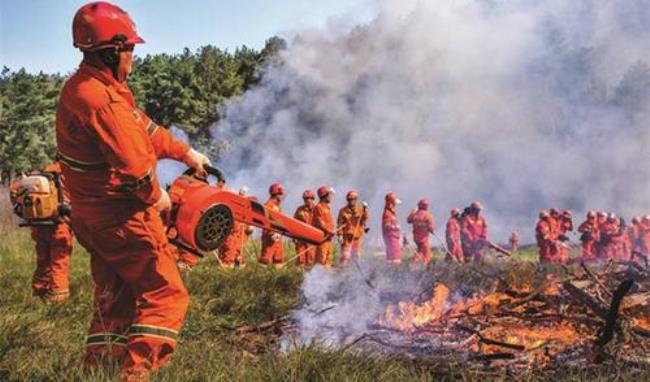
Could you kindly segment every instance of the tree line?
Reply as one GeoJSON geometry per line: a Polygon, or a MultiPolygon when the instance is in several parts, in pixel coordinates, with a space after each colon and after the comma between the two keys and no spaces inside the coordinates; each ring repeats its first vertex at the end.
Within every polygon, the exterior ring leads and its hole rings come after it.
{"type": "MultiPolygon", "coordinates": [[[[209,45],[201,47],[193,52],[186,48],[181,54],[158,54],[135,58],[129,85],[135,96],[139,107],[143,109],[158,123],[167,127],[175,126],[185,132],[193,145],[198,146],[218,156],[218,148],[213,148],[209,145],[210,127],[219,120],[223,103],[231,97],[239,95],[257,83],[263,66],[278,57],[277,53],[287,45],[281,38],[274,37],[266,41],[263,49],[257,50],[243,46],[231,52],[209,45]]],[[[14,71],[4,66],[0,75],[0,168],[5,176],[43,167],[54,159],[56,148],[54,128],[55,115],[58,96],[67,76],[59,74],[31,74],[23,69],[14,71]]]]}

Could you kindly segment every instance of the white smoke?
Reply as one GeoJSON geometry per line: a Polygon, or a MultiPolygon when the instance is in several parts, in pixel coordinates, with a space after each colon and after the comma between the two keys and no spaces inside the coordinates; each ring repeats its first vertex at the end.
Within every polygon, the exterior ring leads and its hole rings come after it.
{"type": "Polygon", "coordinates": [[[607,2],[592,0],[503,1],[491,0],[402,1],[379,2],[376,17],[366,25],[344,27],[335,22],[336,29],[312,30],[297,34],[282,53],[283,65],[267,68],[259,85],[227,106],[225,117],[213,130],[216,139],[228,139],[233,146],[220,163],[234,184],[249,184],[255,193],[263,197],[270,182],[282,181],[288,190],[288,211],[299,203],[302,190],[328,184],[340,191],[336,204],[343,204],[341,193],[354,187],[372,204],[374,232],[385,192],[396,191],[405,204],[400,210],[401,218],[423,197],[431,199],[433,212],[442,226],[451,207],[463,207],[473,200],[483,200],[493,239],[505,239],[514,227],[530,239],[537,210],[554,206],[582,212],[590,208],[613,210],[624,216],[650,212],[650,28],[650,0],[626,0],[607,2]]]}

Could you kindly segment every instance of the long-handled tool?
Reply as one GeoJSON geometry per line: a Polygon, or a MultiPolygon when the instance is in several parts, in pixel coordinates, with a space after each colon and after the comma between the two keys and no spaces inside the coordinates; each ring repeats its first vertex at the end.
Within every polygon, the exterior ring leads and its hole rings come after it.
{"type": "Polygon", "coordinates": [[[495,243],[487,239],[485,239],[484,242],[486,245],[500,253],[510,257],[512,254],[511,252],[507,250],[495,243]]]}
{"type": "MultiPolygon", "coordinates": [[[[375,285],[374,285],[368,277],[366,277],[365,273],[362,269],[356,257],[352,256],[351,257],[353,263],[354,263],[357,270],[361,276],[364,280],[364,281],[372,290],[376,289],[375,285]]],[[[353,232],[353,241],[356,236],[361,226],[361,216],[360,216],[358,221],[353,232]]],[[[364,210],[366,210],[368,205],[364,202],[362,205],[364,210]]]]}
{"type": "MultiPolygon", "coordinates": [[[[456,260],[458,261],[451,252],[450,251],[442,239],[439,237],[435,231],[433,231],[432,234],[438,241],[439,243],[445,251],[448,256],[450,256],[451,259],[456,260]]],[[[461,261],[459,261],[459,262],[463,262],[461,261]]]]}

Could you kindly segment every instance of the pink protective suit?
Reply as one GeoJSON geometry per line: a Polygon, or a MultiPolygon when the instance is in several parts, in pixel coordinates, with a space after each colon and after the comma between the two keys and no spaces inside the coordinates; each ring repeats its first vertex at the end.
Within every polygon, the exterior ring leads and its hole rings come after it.
{"type": "Polygon", "coordinates": [[[388,262],[397,264],[401,262],[400,242],[401,234],[401,230],[398,224],[398,220],[394,209],[389,207],[385,207],[382,217],[382,234],[386,249],[386,257],[388,262]]]}
{"type": "Polygon", "coordinates": [[[431,259],[431,250],[429,240],[429,235],[434,232],[435,226],[434,220],[432,214],[425,209],[412,210],[407,219],[407,222],[413,226],[413,239],[417,247],[417,251],[414,255],[413,262],[421,262],[428,263],[431,259]]]}

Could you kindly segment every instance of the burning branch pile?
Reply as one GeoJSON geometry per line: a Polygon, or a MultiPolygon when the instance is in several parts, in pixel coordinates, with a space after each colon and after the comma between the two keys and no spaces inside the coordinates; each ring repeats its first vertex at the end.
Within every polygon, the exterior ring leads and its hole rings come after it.
{"type": "Polygon", "coordinates": [[[535,286],[529,280],[516,285],[508,283],[503,277],[494,276],[494,286],[488,291],[480,291],[469,295],[455,291],[441,281],[435,282],[427,293],[400,302],[389,304],[370,332],[357,340],[377,350],[396,351],[410,357],[431,359],[446,363],[465,362],[480,367],[506,367],[513,372],[535,369],[549,369],[565,366],[583,366],[611,361],[616,363],[647,368],[650,362],[650,276],[646,270],[632,266],[610,266],[597,273],[584,266],[573,271],[566,269],[566,276],[548,275],[535,286]]]}

